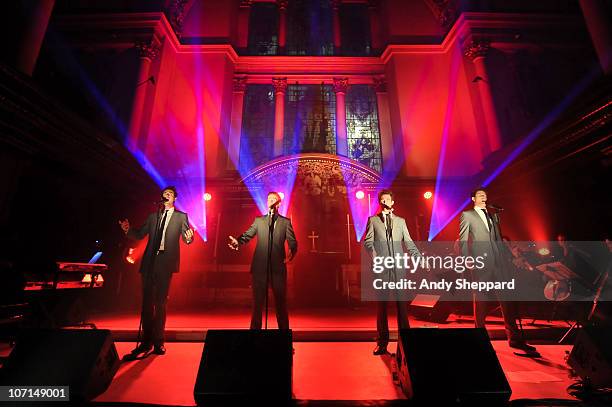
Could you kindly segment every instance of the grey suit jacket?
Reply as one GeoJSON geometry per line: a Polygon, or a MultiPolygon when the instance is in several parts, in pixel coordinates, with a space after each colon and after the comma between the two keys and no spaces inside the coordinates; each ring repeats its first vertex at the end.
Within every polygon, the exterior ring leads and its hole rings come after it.
{"type": "MultiPolygon", "coordinates": [[[[367,251],[373,255],[382,256],[390,256],[394,254],[389,252],[389,247],[387,244],[386,229],[382,212],[368,218],[364,240],[364,245],[367,251]]],[[[420,257],[421,254],[411,238],[404,218],[394,215],[392,216],[392,230],[393,252],[401,254],[405,253],[404,248],[404,244],[411,256],[420,257]]]]}
{"type": "MultiPolygon", "coordinates": [[[[185,233],[189,227],[188,218],[186,213],[180,211],[175,208],[166,228],[164,247],[164,255],[155,257],[156,265],[156,269],[160,269],[165,272],[174,273],[179,272],[180,258],[179,238],[182,238],[185,243],[190,244],[185,237],[185,233]]],[[[158,249],[153,243],[158,223],[162,222],[158,212],[153,212],[147,218],[143,225],[139,228],[130,228],[127,234],[128,237],[137,240],[142,240],[147,234],[149,238],[143,257],[140,269],[141,273],[150,269],[151,263],[158,249]]]]}
{"type": "MultiPolygon", "coordinates": [[[[296,254],[298,245],[292,225],[291,220],[280,215],[276,215],[276,219],[274,224],[271,259],[271,273],[286,272],[286,266],[284,261],[286,256],[285,247],[286,240],[292,255],[296,254]]],[[[268,248],[269,230],[268,215],[256,217],[252,225],[237,239],[240,244],[247,244],[253,237],[257,236],[257,243],[253,257],[251,267],[251,272],[260,277],[266,275],[267,269],[268,248]]]]}
{"type": "MultiPolygon", "coordinates": [[[[460,220],[459,241],[462,256],[484,256],[484,262],[489,274],[495,272],[500,276],[502,271],[507,272],[507,265],[510,253],[501,238],[500,223],[499,218],[496,214],[490,215],[492,226],[489,230],[475,209],[462,212],[460,220]]],[[[484,277],[490,277],[485,274],[484,277]]]]}

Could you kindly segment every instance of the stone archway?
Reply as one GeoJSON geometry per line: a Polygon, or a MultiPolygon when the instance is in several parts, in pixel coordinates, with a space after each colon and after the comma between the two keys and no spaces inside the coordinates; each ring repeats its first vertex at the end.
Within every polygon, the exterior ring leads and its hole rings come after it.
{"type": "Polygon", "coordinates": [[[275,159],[252,170],[242,181],[249,189],[278,190],[292,191],[289,214],[294,220],[298,237],[310,251],[313,249],[312,240],[309,235],[317,235],[316,252],[344,253],[350,241],[346,234],[355,233],[349,228],[347,233],[347,220],[346,215],[351,213],[346,195],[358,190],[372,191],[380,184],[381,178],[379,174],[370,168],[345,157],[319,153],[305,153],[275,159]]]}

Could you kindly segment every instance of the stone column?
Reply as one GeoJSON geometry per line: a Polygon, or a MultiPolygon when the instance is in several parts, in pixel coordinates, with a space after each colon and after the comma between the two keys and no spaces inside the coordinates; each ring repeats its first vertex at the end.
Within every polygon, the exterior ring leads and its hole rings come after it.
{"type": "Polygon", "coordinates": [[[34,70],[45,34],[47,30],[49,20],[54,6],[55,0],[36,0],[32,1],[23,1],[23,7],[28,7],[25,26],[19,28],[17,40],[19,43],[15,63],[16,68],[27,75],[31,76],[34,70]]]}
{"type": "Polygon", "coordinates": [[[612,72],[612,30],[608,13],[606,6],[602,0],[581,0],[579,1],[583,14],[584,18],[600,63],[604,73],[609,74],[612,72]]]}
{"type": "Polygon", "coordinates": [[[238,170],[241,135],[244,97],[247,84],[247,76],[233,78],[233,84],[232,105],[230,127],[230,134],[228,142],[228,155],[229,159],[226,168],[231,170],[232,166],[238,170]]]}
{"type": "Polygon", "coordinates": [[[502,146],[501,139],[501,134],[490,85],[489,77],[485,62],[485,58],[489,50],[490,46],[489,42],[485,40],[472,40],[464,46],[464,55],[471,59],[474,65],[476,76],[473,81],[477,85],[479,92],[483,109],[483,113],[487,130],[487,141],[491,152],[498,150],[502,146]]]}
{"type": "Polygon", "coordinates": [[[278,54],[284,54],[286,46],[286,18],[288,2],[287,0],[277,0],[277,3],[279,11],[279,31],[278,35],[279,41],[279,47],[278,54]]]}
{"type": "Polygon", "coordinates": [[[377,107],[381,144],[383,171],[393,171],[397,162],[396,157],[396,152],[393,143],[393,137],[391,123],[391,118],[386,83],[385,78],[374,78],[374,85],[377,101],[377,107]]]}
{"type": "Polygon", "coordinates": [[[333,24],[333,36],[334,54],[339,54],[341,51],[341,39],[340,20],[339,11],[341,0],[332,0],[333,24]]]}
{"type": "Polygon", "coordinates": [[[237,43],[237,48],[242,49],[246,49],[248,45],[248,37],[250,14],[251,6],[254,0],[241,0],[238,13],[237,43]]]}
{"type": "Polygon", "coordinates": [[[347,128],[346,123],[346,105],[345,98],[348,86],[348,78],[333,78],[333,87],[336,97],[336,151],[337,155],[348,156],[347,128]]]}
{"type": "Polygon", "coordinates": [[[274,88],[275,98],[275,115],[274,140],[273,157],[280,157],[283,153],[284,122],[284,109],[285,95],[287,87],[287,78],[273,78],[272,80],[274,88]]]}
{"type": "Polygon", "coordinates": [[[158,56],[160,49],[158,45],[150,43],[140,42],[135,44],[138,53],[140,66],[136,83],[131,115],[128,131],[128,146],[132,151],[146,147],[141,145],[140,140],[141,136],[140,132],[142,125],[142,118],[148,87],[154,85],[148,80],[150,77],[150,70],[151,62],[158,56]]]}

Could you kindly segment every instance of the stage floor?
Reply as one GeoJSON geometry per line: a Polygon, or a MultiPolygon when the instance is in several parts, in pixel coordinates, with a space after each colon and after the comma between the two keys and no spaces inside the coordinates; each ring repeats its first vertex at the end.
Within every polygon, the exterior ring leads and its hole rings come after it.
{"type": "MultiPolygon", "coordinates": [[[[376,337],[376,308],[371,306],[357,309],[341,308],[306,308],[290,310],[290,324],[296,341],[374,341],[376,337]]],[[[203,341],[207,329],[245,329],[249,327],[251,311],[247,308],[227,308],[213,307],[190,312],[172,310],[168,312],[166,327],[166,341],[203,341]]],[[[90,316],[89,322],[93,322],[98,328],[111,330],[116,340],[125,341],[135,341],[139,324],[139,312],[128,313],[102,313],[90,316]]],[[[523,323],[526,339],[555,343],[569,327],[568,322],[524,319],[523,323]]],[[[470,328],[474,326],[472,317],[451,314],[446,323],[436,323],[418,320],[411,316],[410,321],[411,327],[470,328]]],[[[487,329],[492,339],[505,339],[503,320],[498,316],[489,316],[487,320],[487,329]]],[[[389,324],[392,339],[397,339],[394,305],[389,303],[389,324]]],[[[277,328],[273,311],[269,316],[269,328],[277,328]]]]}
{"type": "MultiPolygon", "coordinates": [[[[297,400],[398,400],[405,399],[401,389],[393,382],[390,356],[372,356],[373,342],[299,342],[294,345],[295,349],[293,374],[294,378],[294,395],[297,400]]],[[[150,356],[144,360],[123,362],[108,390],[95,400],[102,403],[125,402],[191,406],[195,404],[193,397],[193,389],[204,344],[195,342],[187,343],[167,343],[167,354],[163,356],[150,356]]],[[[576,400],[567,394],[566,389],[572,382],[568,375],[569,371],[564,361],[565,353],[572,348],[568,345],[538,345],[541,359],[531,359],[515,356],[505,341],[493,341],[492,343],[512,389],[512,399],[541,399],[546,398],[576,400]]],[[[116,342],[119,355],[127,354],[135,345],[129,342],[116,342]]],[[[390,350],[395,350],[395,344],[390,344],[390,350]]]]}

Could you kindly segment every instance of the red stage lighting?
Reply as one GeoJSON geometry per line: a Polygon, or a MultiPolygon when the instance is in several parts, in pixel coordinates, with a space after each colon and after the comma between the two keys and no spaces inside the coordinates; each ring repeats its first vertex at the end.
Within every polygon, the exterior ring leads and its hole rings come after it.
{"type": "Polygon", "coordinates": [[[211,201],[212,197],[212,196],[209,192],[205,192],[207,193],[204,193],[203,197],[204,201],[211,201]]]}
{"type": "Polygon", "coordinates": [[[431,199],[433,197],[433,193],[430,191],[426,191],[423,195],[423,197],[427,200],[431,199]]]}
{"type": "Polygon", "coordinates": [[[362,199],[365,197],[365,194],[363,190],[358,190],[355,194],[356,198],[361,200],[362,199]]]}

